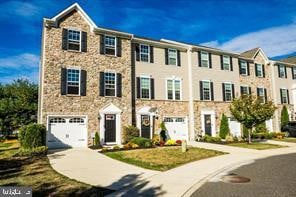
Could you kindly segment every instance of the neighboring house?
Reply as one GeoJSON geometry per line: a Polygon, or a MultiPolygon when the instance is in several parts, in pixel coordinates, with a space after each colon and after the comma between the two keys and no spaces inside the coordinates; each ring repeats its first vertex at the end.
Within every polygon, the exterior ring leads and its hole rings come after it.
{"type": "MultiPolygon", "coordinates": [[[[229,117],[230,128],[233,135],[241,135],[241,125],[230,115],[229,106],[233,99],[243,94],[255,94],[262,98],[262,101],[273,100],[280,108],[284,104],[288,105],[292,120],[295,111],[293,103],[296,99],[295,86],[296,70],[291,66],[296,65],[295,59],[287,59],[280,61],[272,61],[267,58],[262,49],[256,48],[240,54],[202,46],[188,44],[167,40],[155,40],[139,37],[132,34],[98,27],[94,23],[81,8],[78,4],[74,4],[51,19],[45,19],[43,24],[38,121],[47,126],[47,145],[51,148],[70,146],[75,147],[85,147],[91,143],[95,132],[99,132],[102,144],[121,144],[122,138],[122,127],[129,124],[137,126],[140,130],[140,136],[150,138],[158,131],[161,121],[165,123],[170,138],[193,140],[199,135],[210,135],[215,136],[219,131],[220,118],[223,112],[229,117]]],[[[279,131],[279,109],[274,118],[265,123],[270,131],[279,131]]]]}

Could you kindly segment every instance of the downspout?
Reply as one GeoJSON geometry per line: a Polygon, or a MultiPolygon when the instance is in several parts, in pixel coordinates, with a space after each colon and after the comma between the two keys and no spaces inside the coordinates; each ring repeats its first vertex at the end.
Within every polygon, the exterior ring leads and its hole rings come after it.
{"type": "MultiPolygon", "coordinates": [[[[276,88],[275,78],[274,67],[274,62],[272,62],[274,61],[270,62],[270,69],[271,75],[272,91],[272,97],[274,101],[275,105],[277,105],[277,101],[276,88]]],[[[275,115],[275,125],[276,131],[279,131],[280,130],[279,121],[278,109],[277,108],[275,115]]]]}
{"type": "Polygon", "coordinates": [[[189,138],[190,142],[192,140],[195,140],[194,121],[194,111],[193,94],[193,90],[192,73],[192,48],[190,45],[187,50],[187,54],[188,70],[188,78],[189,96],[188,100],[189,104],[189,138]]]}

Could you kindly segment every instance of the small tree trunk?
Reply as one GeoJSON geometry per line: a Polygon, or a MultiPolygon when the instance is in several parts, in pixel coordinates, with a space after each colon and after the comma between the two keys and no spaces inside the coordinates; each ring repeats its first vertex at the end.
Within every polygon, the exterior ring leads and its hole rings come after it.
{"type": "Polygon", "coordinates": [[[251,144],[252,143],[251,138],[251,129],[248,129],[248,143],[251,144]]]}

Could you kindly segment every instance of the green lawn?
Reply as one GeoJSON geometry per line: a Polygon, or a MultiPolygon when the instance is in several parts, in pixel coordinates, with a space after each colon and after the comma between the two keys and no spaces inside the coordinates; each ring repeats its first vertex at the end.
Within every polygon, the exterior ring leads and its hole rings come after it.
{"type": "Polygon", "coordinates": [[[211,157],[221,155],[226,153],[217,151],[205,149],[197,148],[192,148],[190,147],[186,153],[181,152],[181,147],[158,147],[160,148],[142,149],[130,150],[113,152],[109,152],[103,153],[106,155],[114,159],[145,168],[155,170],[161,171],[165,171],[189,162],[195,161],[211,157]]]}
{"type": "Polygon", "coordinates": [[[113,192],[110,190],[101,188],[88,185],[66,177],[58,173],[52,169],[46,156],[26,157],[15,157],[13,156],[18,150],[16,143],[11,143],[10,145],[6,145],[9,143],[0,143],[1,150],[0,153],[0,186],[27,186],[32,187],[34,196],[101,196],[113,192]],[[5,146],[8,149],[3,150],[5,146]]]}
{"type": "Polygon", "coordinates": [[[234,143],[228,144],[226,145],[238,147],[245,148],[260,150],[273,149],[278,148],[282,148],[287,146],[276,145],[276,144],[263,143],[257,142],[252,142],[251,144],[245,143],[247,142],[244,142],[240,143],[234,143]]]}
{"type": "Polygon", "coordinates": [[[287,137],[289,138],[279,139],[275,138],[271,140],[273,140],[285,142],[289,142],[296,143],[296,138],[291,137],[287,137]]]}

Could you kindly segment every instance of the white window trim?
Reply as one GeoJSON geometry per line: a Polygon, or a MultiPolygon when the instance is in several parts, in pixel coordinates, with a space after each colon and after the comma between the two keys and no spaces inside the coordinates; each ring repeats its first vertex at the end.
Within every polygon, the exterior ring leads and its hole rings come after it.
{"type": "Polygon", "coordinates": [[[113,35],[105,34],[104,37],[104,54],[108,56],[117,56],[117,37],[113,35]],[[115,48],[115,54],[114,55],[106,54],[106,36],[115,38],[115,44],[114,42],[115,46],[114,45],[115,48]]]}
{"type": "Polygon", "coordinates": [[[200,67],[205,68],[209,68],[210,67],[209,56],[209,52],[205,51],[201,51],[200,54],[201,52],[200,59],[201,57],[200,63],[201,63],[200,67]],[[207,67],[202,66],[202,53],[206,53],[207,55],[207,67]]]}
{"type": "Polygon", "coordinates": [[[242,67],[241,63],[245,63],[246,68],[246,72],[244,75],[243,73],[239,75],[248,76],[249,74],[248,69],[248,65],[247,61],[243,60],[240,60],[239,63],[239,69],[241,69],[241,65],[242,67]]]}
{"type": "Polygon", "coordinates": [[[296,78],[296,66],[292,66],[292,75],[294,72],[293,78],[291,79],[295,80],[296,78]]]}
{"type": "Polygon", "coordinates": [[[81,52],[81,46],[82,42],[81,44],[82,36],[82,31],[79,29],[74,28],[70,27],[71,28],[67,28],[68,33],[67,34],[67,51],[77,52],[81,52]],[[69,49],[69,30],[74,31],[80,32],[79,47],[79,51],[75,50],[73,50],[69,49]]]}
{"type": "Polygon", "coordinates": [[[140,47],[139,51],[140,53],[139,52],[140,58],[140,62],[145,62],[147,61],[142,61],[141,58],[141,54],[145,54],[146,53],[142,53],[141,50],[141,46],[148,46],[148,59],[147,63],[151,62],[150,61],[150,45],[144,44],[140,44],[139,48],[140,47]]]}
{"type": "MultiPolygon", "coordinates": [[[[240,87],[246,87],[247,89],[248,95],[252,94],[251,93],[250,91],[249,93],[250,88],[249,90],[250,86],[246,85],[240,85],[240,87]]],[[[243,95],[242,93],[241,95],[243,95]]]]}
{"type": "Polygon", "coordinates": [[[226,98],[226,85],[225,87],[226,84],[230,85],[231,89],[231,100],[230,101],[226,100],[224,101],[227,102],[232,102],[234,98],[233,97],[233,93],[234,95],[233,90],[233,85],[232,87],[233,83],[231,82],[223,82],[224,86],[224,90],[225,100],[226,98]]]}
{"type": "Polygon", "coordinates": [[[284,76],[280,76],[280,78],[286,78],[287,76],[286,70],[284,65],[279,65],[280,69],[279,67],[279,73],[280,71],[279,76],[281,72],[281,67],[284,71],[284,76]]]}
{"type": "Polygon", "coordinates": [[[288,88],[282,87],[280,89],[280,95],[282,100],[283,100],[283,96],[281,90],[285,90],[286,91],[286,95],[287,97],[286,98],[287,102],[283,102],[282,104],[288,104],[289,102],[288,103],[289,97],[288,92],[288,88]]]}
{"type": "Polygon", "coordinates": [[[170,78],[166,78],[165,80],[166,92],[165,91],[166,95],[166,100],[171,100],[182,101],[182,79],[180,78],[175,78],[174,76],[170,78]],[[179,81],[180,83],[180,99],[178,100],[176,100],[175,95],[175,81],[179,81]],[[173,94],[173,99],[169,99],[168,96],[168,80],[172,80],[172,84],[173,82],[172,86],[173,90],[172,88],[173,94]]]}
{"type": "Polygon", "coordinates": [[[151,76],[149,75],[140,75],[140,95],[140,99],[149,100],[151,99],[151,76]],[[142,80],[141,79],[144,78],[149,79],[149,98],[142,98],[142,80]]]}
{"type": "MultiPolygon", "coordinates": [[[[260,86],[256,88],[263,89],[263,93],[264,101],[263,103],[266,103],[266,99],[264,98],[266,98],[265,91],[265,87],[261,86],[260,86]]],[[[258,95],[256,96],[260,97],[260,95],[258,95]]]]}
{"type": "Polygon", "coordinates": [[[178,64],[178,50],[177,49],[169,48],[168,49],[168,64],[170,65],[177,66],[178,64]],[[176,63],[174,64],[170,64],[170,50],[173,51],[177,52],[176,53],[176,63]]]}
{"type": "MultiPolygon", "coordinates": [[[[205,100],[204,97],[202,101],[211,101],[212,99],[211,91],[212,93],[211,84],[211,80],[201,80],[202,84],[204,82],[208,82],[209,84],[209,95],[210,99],[209,100],[205,100]]],[[[202,88],[202,90],[204,96],[204,91],[202,88]]]]}
{"type": "Polygon", "coordinates": [[[223,65],[221,66],[223,66],[223,70],[230,71],[231,71],[231,65],[230,56],[228,55],[222,55],[222,61],[223,65]],[[225,69],[224,66],[224,57],[227,57],[229,60],[229,69],[225,69]]]}
{"type": "Polygon", "coordinates": [[[66,95],[74,95],[81,96],[81,68],[75,67],[67,67],[66,70],[67,68],[66,81],[66,95]],[[79,70],[79,85],[78,94],[68,94],[68,70],[79,70]]]}
{"type": "MultiPolygon", "coordinates": [[[[257,69],[259,65],[260,67],[261,65],[261,71],[260,69],[261,73],[261,76],[258,75],[257,77],[263,77],[263,64],[257,64],[257,69]]],[[[257,70],[256,71],[257,73],[257,70]]]]}
{"type": "Polygon", "coordinates": [[[108,70],[104,71],[104,97],[117,97],[117,73],[114,71],[113,71],[108,70]],[[106,95],[106,87],[105,89],[106,85],[105,78],[105,73],[114,73],[115,75],[115,95],[114,96],[110,96],[106,95]]]}

